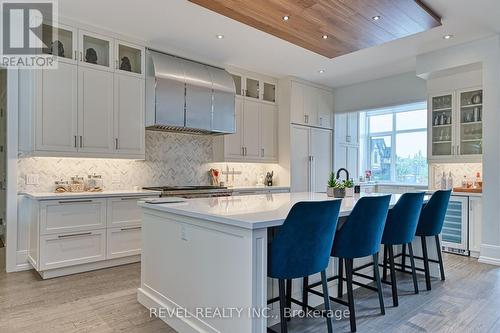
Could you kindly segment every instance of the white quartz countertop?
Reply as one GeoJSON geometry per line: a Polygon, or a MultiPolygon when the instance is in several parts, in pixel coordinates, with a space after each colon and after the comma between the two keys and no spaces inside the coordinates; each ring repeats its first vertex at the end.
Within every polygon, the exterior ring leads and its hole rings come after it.
{"type": "Polygon", "coordinates": [[[255,185],[251,186],[238,186],[228,187],[228,189],[230,189],[234,191],[260,191],[279,190],[290,190],[290,187],[284,186],[272,186],[255,185]]]}
{"type": "Polygon", "coordinates": [[[117,197],[139,197],[154,196],[158,196],[162,193],[158,191],[134,190],[112,190],[114,191],[91,192],[66,192],[62,193],[42,192],[22,192],[18,195],[23,195],[32,199],[39,200],[49,200],[66,199],[89,198],[117,197]]]}
{"type": "MultiPolygon", "coordinates": [[[[296,203],[302,201],[311,201],[338,200],[338,199],[327,197],[326,193],[318,193],[303,192],[299,193],[284,193],[241,196],[210,198],[189,199],[181,203],[155,204],[139,203],[143,208],[195,218],[250,229],[256,229],[277,226],[281,225],[284,221],[292,206],[296,203]]],[[[358,194],[353,197],[342,199],[340,216],[348,216],[361,196],[358,194]]],[[[394,206],[401,194],[392,194],[390,206],[394,206]]],[[[385,194],[376,193],[378,194],[363,194],[363,196],[377,196],[385,194]]]]}

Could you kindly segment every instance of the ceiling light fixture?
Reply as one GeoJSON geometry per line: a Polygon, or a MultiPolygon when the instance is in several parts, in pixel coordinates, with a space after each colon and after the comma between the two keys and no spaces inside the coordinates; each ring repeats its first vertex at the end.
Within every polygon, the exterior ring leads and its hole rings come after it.
{"type": "Polygon", "coordinates": [[[288,21],[290,17],[287,15],[286,15],[281,18],[285,21],[288,21]]]}
{"type": "Polygon", "coordinates": [[[376,21],[380,20],[381,16],[377,15],[375,16],[374,17],[373,15],[372,20],[376,21]]]}
{"type": "Polygon", "coordinates": [[[322,69],[317,72],[321,74],[325,73],[325,71],[326,70],[322,69]]]}
{"type": "Polygon", "coordinates": [[[443,39],[448,40],[454,37],[452,36],[454,35],[448,34],[446,35],[445,36],[444,34],[443,39]]]}
{"type": "Polygon", "coordinates": [[[223,39],[224,37],[224,35],[220,34],[216,35],[216,38],[219,39],[223,39]]]}
{"type": "Polygon", "coordinates": [[[328,39],[328,35],[323,35],[322,38],[324,39],[328,39]]]}

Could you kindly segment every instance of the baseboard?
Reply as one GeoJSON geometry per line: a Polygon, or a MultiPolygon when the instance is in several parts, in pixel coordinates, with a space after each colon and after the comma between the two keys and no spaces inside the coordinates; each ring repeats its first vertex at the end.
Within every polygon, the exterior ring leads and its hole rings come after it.
{"type": "Polygon", "coordinates": [[[482,244],[481,247],[480,255],[478,261],[481,263],[495,265],[500,266],[500,246],[486,244],[482,244]]]}
{"type": "Polygon", "coordinates": [[[29,270],[33,268],[29,262],[28,261],[27,250],[21,250],[16,252],[16,263],[15,270],[16,272],[21,271],[29,270]]]}

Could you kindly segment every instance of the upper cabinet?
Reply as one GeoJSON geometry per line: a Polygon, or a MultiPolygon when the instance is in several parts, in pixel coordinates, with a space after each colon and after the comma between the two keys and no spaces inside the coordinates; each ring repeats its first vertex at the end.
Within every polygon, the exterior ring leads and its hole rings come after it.
{"type": "Polygon", "coordinates": [[[145,159],[144,139],[145,131],[145,116],[144,47],[97,33],[61,25],[50,34],[49,24],[44,24],[43,38],[47,48],[43,51],[58,57],[58,67],[54,69],[24,71],[20,77],[20,86],[26,99],[20,106],[21,114],[20,126],[23,133],[29,133],[20,143],[20,150],[35,156],[76,157],[99,157],[145,159]]]}
{"type": "Polygon", "coordinates": [[[428,135],[429,145],[428,159],[431,161],[450,162],[468,162],[481,161],[482,153],[482,117],[483,111],[482,107],[483,93],[480,87],[454,91],[433,95],[429,97],[429,126],[430,130],[428,135]]]}
{"type": "Polygon", "coordinates": [[[331,91],[303,83],[291,80],[290,85],[290,123],[317,127],[332,129],[333,125],[333,94],[331,91]]]}
{"type": "Polygon", "coordinates": [[[277,99],[277,84],[276,80],[269,78],[258,77],[258,75],[233,72],[232,75],[235,85],[236,91],[236,95],[243,96],[251,100],[256,100],[268,102],[272,103],[276,103],[277,99]]]}

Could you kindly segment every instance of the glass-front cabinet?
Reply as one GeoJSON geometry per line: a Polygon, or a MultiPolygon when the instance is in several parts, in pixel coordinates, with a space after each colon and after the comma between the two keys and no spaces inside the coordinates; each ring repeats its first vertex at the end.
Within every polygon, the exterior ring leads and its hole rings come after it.
{"type": "Polygon", "coordinates": [[[113,53],[113,41],[111,38],[91,32],[80,30],[79,33],[79,63],[85,66],[112,71],[113,69],[112,61],[113,53]]]}
{"type": "Polygon", "coordinates": [[[481,89],[471,90],[459,92],[460,127],[460,139],[459,146],[461,155],[482,155],[482,140],[483,136],[482,119],[482,106],[483,94],[481,89]]]}
{"type": "Polygon", "coordinates": [[[75,29],[71,27],[59,24],[57,28],[48,23],[42,23],[42,38],[44,45],[42,52],[45,54],[51,54],[59,59],[56,60],[71,63],[76,63],[78,59],[78,55],[76,42],[77,38],[75,29]]]}
{"type": "Polygon", "coordinates": [[[482,154],[482,149],[483,129],[482,125],[483,109],[483,92],[481,88],[470,88],[441,94],[433,95],[429,98],[429,146],[428,159],[436,161],[449,161],[480,162],[482,154]]]}
{"type": "Polygon", "coordinates": [[[258,76],[246,76],[245,74],[235,73],[231,73],[235,84],[236,95],[243,96],[248,99],[253,100],[258,100],[272,103],[276,103],[277,95],[277,82],[271,82],[273,81],[268,79],[262,78],[258,78],[258,76]]]}
{"type": "Polygon", "coordinates": [[[144,52],[144,48],[133,44],[122,41],[117,40],[115,43],[115,70],[118,72],[129,75],[142,77],[144,74],[145,61],[144,52]]]}

